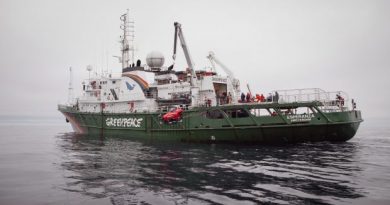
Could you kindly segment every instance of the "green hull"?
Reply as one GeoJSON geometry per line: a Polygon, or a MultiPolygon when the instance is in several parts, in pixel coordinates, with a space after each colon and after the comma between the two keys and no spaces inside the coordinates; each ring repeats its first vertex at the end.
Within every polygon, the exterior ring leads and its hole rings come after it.
{"type": "MultiPolygon", "coordinates": [[[[279,113],[279,111],[277,116],[256,116],[251,114],[248,116],[236,118],[231,118],[226,115],[216,119],[210,119],[204,114],[211,111],[236,108],[247,110],[261,108],[273,108],[277,111],[283,105],[277,104],[270,104],[266,105],[240,105],[234,106],[206,108],[199,108],[184,112],[181,122],[164,123],[161,119],[161,113],[129,113],[123,114],[101,113],[83,113],[69,107],[58,108],[65,116],[76,132],[87,134],[92,134],[108,136],[123,136],[131,138],[140,138],[150,140],[170,140],[190,142],[215,143],[223,142],[238,143],[287,143],[311,141],[346,141],[350,139],[355,135],[362,120],[360,111],[355,110],[339,112],[330,112],[324,113],[319,110],[308,119],[302,120],[292,120],[290,116],[279,113]]],[[[317,104],[314,102],[303,104],[284,104],[283,107],[294,107],[305,106],[317,108],[317,104]]],[[[302,119],[300,115],[295,115],[295,119],[302,119]]]]}

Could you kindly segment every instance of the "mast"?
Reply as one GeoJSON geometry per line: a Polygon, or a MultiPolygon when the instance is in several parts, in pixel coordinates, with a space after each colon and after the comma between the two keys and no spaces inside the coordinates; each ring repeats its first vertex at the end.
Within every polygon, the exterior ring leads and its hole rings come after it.
{"type": "Polygon", "coordinates": [[[129,67],[130,63],[134,64],[134,36],[135,38],[134,31],[134,21],[129,21],[129,11],[127,8],[127,12],[120,17],[120,19],[122,23],[120,27],[123,31],[123,35],[120,38],[121,48],[122,54],[121,58],[122,68],[126,68],[129,67]],[[130,61],[130,50],[131,51],[131,63],[130,61]],[[128,44],[130,40],[131,44],[128,44]]]}
{"type": "Polygon", "coordinates": [[[68,104],[71,104],[69,105],[73,104],[74,97],[73,88],[73,80],[72,67],[69,68],[70,76],[69,82],[68,93],[68,104]]]}

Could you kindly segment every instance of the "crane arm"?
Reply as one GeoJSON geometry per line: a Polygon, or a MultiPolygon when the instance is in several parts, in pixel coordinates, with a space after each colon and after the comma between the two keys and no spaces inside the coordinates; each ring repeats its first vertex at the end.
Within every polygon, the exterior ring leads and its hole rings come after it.
{"type": "Polygon", "coordinates": [[[214,62],[220,66],[230,78],[234,79],[235,78],[233,72],[226,66],[220,61],[216,58],[214,53],[211,51],[210,51],[208,56],[207,57],[210,61],[214,69],[215,69],[215,65],[214,62]]]}
{"type": "Polygon", "coordinates": [[[178,30],[178,27],[176,25],[177,22],[175,22],[174,25],[175,25],[174,40],[173,55],[172,57],[175,62],[176,56],[177,41],[178,30]]]}
{"type": "Polygon", "coordinates": [[[240,92],[240,83],[238,79],[236,79],[232,71],[220,61],[216,58],[214,53],[211,51],[210,51],[208,56],[207,57],[210,61],[215,72],[216,68],[215,64],[217,64],[224,70],[227,75],[227,77],[232,86],[234,91],[233,94],[233,99],[236,99],[236,96],[238,96],[240,92]]]}
{"type": "MultiPolygon", "coordinates": [[[[197,77],[194,69],[194,64],[190,55],[190,53],[187,45],[181,28],[181,24],[177,22],[174,23],[175,29],[174,41],[173,58],[174,62],[176,57],[177,38],[179,38],[181,43],[186,60],[191,73],[191,85],[194,85],[197,77]]],[[[173,64],[172,67],[170,68],[173,68],[173,64]]]]}

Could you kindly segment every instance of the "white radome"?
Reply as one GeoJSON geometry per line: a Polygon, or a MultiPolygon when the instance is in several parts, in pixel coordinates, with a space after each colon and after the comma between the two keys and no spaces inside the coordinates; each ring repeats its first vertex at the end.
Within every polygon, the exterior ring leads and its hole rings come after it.
{"type": "Polygon", "coordinates": [[[160,68],[164,65],[164,61],[165,61],[164,57],[162,53],[157,51],[153,51],[149,53],[146,58],[147,65],[152,68],[160,68]]]}
{"type": "Polygon", "coordinates": [[[89,71],[89,72],[93,70],[93,69],[92,65],[87,65],[87,69],[86,67],[87,71],[89,71]]]}

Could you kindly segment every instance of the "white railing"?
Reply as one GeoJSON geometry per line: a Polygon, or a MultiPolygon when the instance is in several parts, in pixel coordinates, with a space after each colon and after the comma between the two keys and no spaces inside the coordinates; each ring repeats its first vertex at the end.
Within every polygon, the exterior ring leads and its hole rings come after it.
{"type": "Polygon", "coordinates": [[[276,90],[271,93],[274,95],[273,99],[275,99],[275,95],[278,95],[278,102],[281,103],[306,102],[316,101],[320,102],[324,105],[320,108],[325,111],[348,110],[349,108],[349,99],[348,94],[342,91],[327,92],[319,88],[308,88],[304,89],[298,89],[276,90]]]}
{"type": "Polygon", "coordinates": [[[75,109],[74,105],[59,104],[58,105],[58,109],[61,110],[75,110],[75,109]]]}

